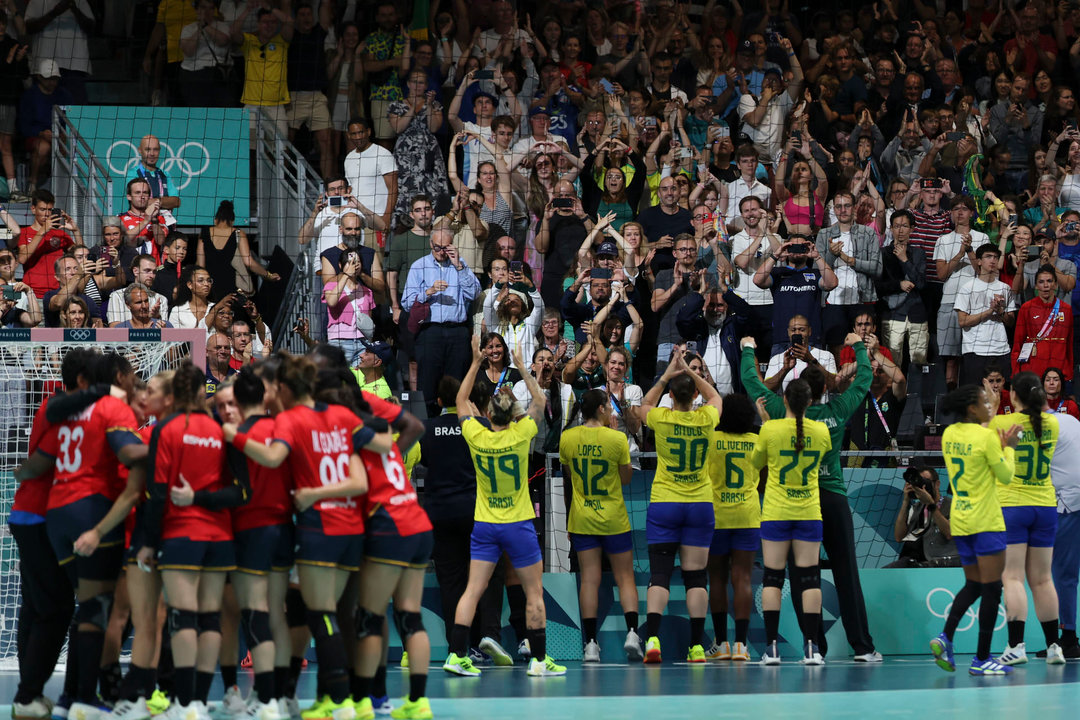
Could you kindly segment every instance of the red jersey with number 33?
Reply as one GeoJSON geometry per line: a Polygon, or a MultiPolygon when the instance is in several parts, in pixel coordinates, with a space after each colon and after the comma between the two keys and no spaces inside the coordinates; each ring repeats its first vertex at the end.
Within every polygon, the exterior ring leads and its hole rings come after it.
{"type": "MultiPolygon", "coordinates": [[[[250,529],[288,523],[292,515],[293,504],[290,495],[291,483],[289,465],[283,465],[277,468],[267,468],[247,459],[247,466],[251,489],[251,496],[248,502],[233,509],[233,530],[238,532],[250,529]]],[[[269,445],[275,437],[275,420],[269,417],[255,417],[244,421],[239,428],[252,441],[269,445]]]]}
{"type": "MultiPolygon", "coordinates": [[[[314,408],[298,405],[275,416],[274,441],[285,443],[290,449],[288,467],[294,488],[319,488],[346,482],[349,476],[349,462],[354,446],[366,445],[374,435],[370,428],[365,428],[361,419],[345,407],[318,403],[314,408]]],[[[298,516],[297,527],[321,530],[324,534],[332,536],[363,534],[364,533],[362,499],[358,497],[345,498],[332,498],[320,501],[298,516]]]]}
{"type": "Polygon", "coordinates": [[[127,445],[143,443],[136,430],[137,422],[133,411],[126,403],[112,396],[104,396],[77,415],[53,427],[42,442],[39,450],[55,459],[54,481],[49,495],[48,510],[62,507],[97,493],[115,501],[124,487],[119,478],[117,453],[127,445]]]}
{"type": "MultiPolygon", "coordinates": [[[[381,455],[369,450],[362,450],[360,454],[368,474],[369,490],[365,497],[365,516],[369,517],[381,507],[386,509],[401,536],[408,536],[431,530],[432,526],[424,509],[419,505],[416,492],[410,481],[402,459],[402,454],[396,443],[389,454],[381,455]]],[[[374,415],[391,423],[395,422],[404,411],[401,407],[364,391],[363,396],[369,404],[374,415]]]]}

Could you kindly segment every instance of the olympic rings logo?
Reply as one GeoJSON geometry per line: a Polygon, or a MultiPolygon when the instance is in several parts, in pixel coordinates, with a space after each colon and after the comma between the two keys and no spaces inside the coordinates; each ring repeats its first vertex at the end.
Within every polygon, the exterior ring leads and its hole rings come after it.
{"type": "MultiPolygon", "coordinates": [[[[202,143],[188,140],[175,151],[165,142],[161,140],[161,152],[158,167],[168,175],[176,185],[177,190],[183,190],[193,178],[204,173],[210,166],[210,153],[202,143]]],[[[106,154],[106,163],[111,171],[118,176],[126,178],[133,168],[137,166],[141,159],[136,145],[126,140],[118,140],[111,145],[106,154]]]]}
{"type": "Polygon", "coordinates": [[[93,330],[82,328],[68,329],[68,336],[71,341],[86,341],[91,339],[94,335],[93,330]]]}
{"type": "MultiPolygon", "coordinates": [[[[926,598],[926,606],[931,615],[942,619],[946,619],[951,609],[955,596],[949,589],[938,587],[928,591],[926,598]],[[942,592],[949,598],[943,608],[939,612],[935,606],[941,601],[935,601],[935,597],[942,592]]],[[[973,628],[977,621],[977,614],[973,607],[969,607],[957,629],[959,633],[973,628]]],[[[999,630],[1006,625],[1006,611],[1003,604],[999,604],[998,612],[999,618],[994,630],[999,630]]]]}

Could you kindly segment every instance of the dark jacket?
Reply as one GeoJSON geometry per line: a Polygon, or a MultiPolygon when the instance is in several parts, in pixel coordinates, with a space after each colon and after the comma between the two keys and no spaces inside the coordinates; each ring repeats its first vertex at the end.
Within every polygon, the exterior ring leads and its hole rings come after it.
{"type": "Polygon", "coordinates": [[[739,342],[742,337],[752,334],[752,321],[751,308],[747,302],[736,294],[731,287],[723,295],[729,310],[719,330],[714,331],[709,326],[704,315],[705,297],[699,293],[691,293],[686,302],[677,315],[676,326],[681,336],[686,340],[695,342],[697,346],[697,353],[703,355],[710,339],[718,337],[723,351],[728,360],[732,374],[732,382],[735,393],[743,393],[743,386],[739,371],[739,342]]]}

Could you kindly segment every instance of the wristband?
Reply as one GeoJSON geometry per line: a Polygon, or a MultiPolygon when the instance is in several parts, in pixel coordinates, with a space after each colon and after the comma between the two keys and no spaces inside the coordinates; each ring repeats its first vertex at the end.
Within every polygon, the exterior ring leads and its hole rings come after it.
{"type": "Polygon", "coordinates": [[[248,434],[245,432],[238,432],[232,441],[232,446],[241,452],[244,452],[244,448],[249,438],[248,434]]]}

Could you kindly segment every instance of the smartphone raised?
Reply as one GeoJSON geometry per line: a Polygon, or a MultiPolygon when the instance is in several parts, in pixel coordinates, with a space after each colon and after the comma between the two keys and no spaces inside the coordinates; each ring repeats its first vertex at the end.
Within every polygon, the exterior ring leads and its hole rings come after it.
{"type": "Polygon", "coordinates": [[[339,207],[344,204],[344,200],[343,196],[329,196],[327,199],[328,206],[335,207],[339,207]]]}
{"type": "Polygon", "coordinates": [[[552,202],[552,207],[558,209],[568,209],[572,208],[574,203],[573,198],[553,198],[551,202],[552,202]]]}
{"type": "Polygon", "coordinates": [[[1027,249],[1027,260],[1030,261],[1038,260],[1041,254],[1041,247],[1037,245],[1030,245],[1027,249]]]}
{"type": "Polygon", "coordinates": [[[788,253],[792,255],[800,255],[808,253],[808,245],[804,243],[796,243],[788,246],[788,253]]]}
{"type": "Polygon", "coordinates": [[[11,285],[4,285],[3,288],[3,300],[13,301],[18,299],[18,294],[11,285]]]}
{"type": "Polygon", "coordinates": [[[613,85],[610,81],[605,78],[600,78],[600,84],[606,94],[615,94],[615,89],[613,85]]]}
{"type": "Polygon", "coordinates": [[[800,345],[800,346],[804,344],[804,335],[800,333],[793,333],[790,338],[792,346],[800,345]]]}
{"type": "Polygon", "coordinates": [[[494,70],[478,70],[474,76],[478,80],[492,80],[494,77],[494,70]]]}
{"type": "Polygon", "coordinates": [[[520,261],[510,261],[510,273],[519,273],[522,271],[522,267],[523,263],[520,261]]]}
{"type": "Polygon", "coordinates": [[[608,268],[593,268],[590,274],[590,279],[610,280],[612,277],[612,271],[608,268]]]}

